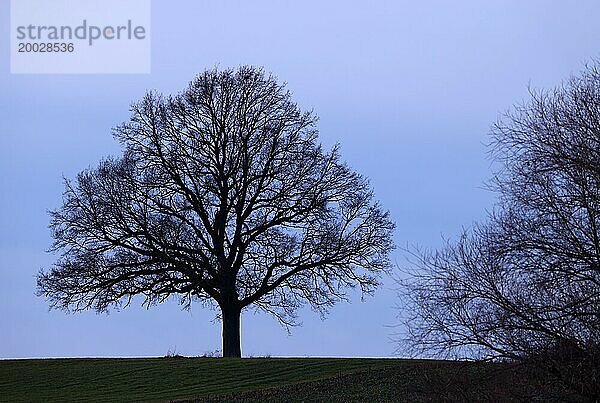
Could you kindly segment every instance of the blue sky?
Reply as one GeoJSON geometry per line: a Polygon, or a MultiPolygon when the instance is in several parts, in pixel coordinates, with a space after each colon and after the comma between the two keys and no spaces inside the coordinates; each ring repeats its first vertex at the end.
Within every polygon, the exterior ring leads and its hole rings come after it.
{"type": "MultiPolygon", "coordinates": [[[[152,1],[152,74],[139,75],[11,75],[9,69],[9,1],[1,0],[0,9],[0,117],[0,358],[78,356],[158,356],[173,348],[183,355],[198,355],[220,348],[220,323],[213,321],[215,313],[193,305],[191,312],[182,311],[174,301],[149,310],[136,306],[104,316],[89,312],[71,315],[49,310],[45,301],[35,296],[35,274],[56,258],[45,252],[50,243],[47,211],[60,205],[63,175],[71,178],[105,156],[119,153],[118,144],[111,138],[110,129],[128,118],[128,106],[150,88],[169,94],[180,90],[198,73],[212,67],[234,67],[245,64],[261,65],[287,83],[299,105],[318,113],[321,140],[327,147],[339,141],[348,164],[371,179],[376,195],[397,223],[396,243],[437,247],[443,236],[453,237],[464,227],[485,216],[495,197],[481,187],[491,172],[484,148],[490,126],[506,108],[527,98],[527,87],[550,88],[582,68],[584,61],[600,56],[599,1],[377,1],[305,1],[301,2],[253,1],[152,1]]],[[[397,301],[393,282],[388,279],[374,297],[363,301],[353,293],[351,303],[336,305],[324,321],[308,309],[300,313],[303,324],[289,335],[275,320],[262,314],[246,313],[242,319],[242,350],[244,355],[301,356],[393,356],[396,348],[393,339],[397,301]]],[[[393,255],[399,265],[406,264],[400,250],[393,255]]]]}

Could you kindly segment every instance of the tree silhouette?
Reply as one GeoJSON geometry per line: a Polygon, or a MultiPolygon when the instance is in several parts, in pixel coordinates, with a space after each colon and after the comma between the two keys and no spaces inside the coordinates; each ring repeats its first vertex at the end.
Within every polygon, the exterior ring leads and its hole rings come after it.
{"type": "Polygon", "coordinates": [[[52,268],[38,275],[38,294],[46,297],[54,308],[76,311],[90,309],[104,311],[112,306],[129,305],[134,295],[144,295],[144,305],[154,305],[176,295],[186,308],[195,300],[219,307],[222,321],[223,356],[240,357],[240,314],[250,306],[273,314],[286,326],[296,324],[296,309],[306,303],[322,313],[338,300],[346,299],[345,288],[358,286],[365,293],[372,293],[377,284],[377,274],[389,267],[388,255],[393,246],[391,236],[394,225],[374,200],[368,181],[340,161],[337,147],[326,153],[317,142],[316,117],[310,112],[302,112],[282,84],[256,67],[243,67],[237,70],[207,71],[197,77],[181,94],[168,97],[149,92],[142,101],[133,105],[131,120],[113,130],[124,149],[122,157],[104,159],[97,168],[80,172],[75,182],[66,181],[62,207],[51,213],[52,250],[61,254],[52,268]]]}
{"type": "Polygon", "coordinates": [[[490,186],[500,194],[498,204],[488,220],[463,233],[459,240],[438,251],[419,253],[418,269],[406,283],[413,316],[407,321],[412,341],[421,349],[440,353],[453,352],[462,357],[500,358],[527,364],[552,376],[573,392],[594,400],[600,395],[600,202],[600,65],[595,61],[581,73],[553,91],[532,92],[532,98],[527,104],[517,106],[493,127],[492,153],[499,165],[490,186]]]}

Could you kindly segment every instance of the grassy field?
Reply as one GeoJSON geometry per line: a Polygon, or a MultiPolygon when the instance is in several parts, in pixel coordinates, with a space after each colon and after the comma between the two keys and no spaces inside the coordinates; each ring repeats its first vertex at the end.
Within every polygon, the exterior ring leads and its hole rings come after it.
{"type": "Polygon", "coordinates": [[[279,401],[424,401],[439,400],[456,401],[477,400],[504,401],[506,389],[514,385],[512,378],[505,370],[500,377],[491,364],[482,364],[441,361],[389,359],[273,358],[222,359],[214,358],[140,358],[136,359],[72,359],[8,360],[0,361],[0,401],[7,401],[279,401]]]}

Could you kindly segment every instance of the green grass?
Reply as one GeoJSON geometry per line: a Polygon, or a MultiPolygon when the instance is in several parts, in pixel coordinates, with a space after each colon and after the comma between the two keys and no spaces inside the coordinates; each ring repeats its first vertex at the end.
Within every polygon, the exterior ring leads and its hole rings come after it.
{"type": "Polygon", "coordinates": [[[136,359],[62,359],[8,360],[0,361],[0,401],[168,401],[172,400],[229,401],[375,401],[479,400],[483,399],[502,400],[497,392],[510,383],[505,376],[499,377],[495,374],[489,374],[490,364],[481,364],[440,361],[385,359],[274,358],[221,359],[215,358],[140,358],[136,359]]]}

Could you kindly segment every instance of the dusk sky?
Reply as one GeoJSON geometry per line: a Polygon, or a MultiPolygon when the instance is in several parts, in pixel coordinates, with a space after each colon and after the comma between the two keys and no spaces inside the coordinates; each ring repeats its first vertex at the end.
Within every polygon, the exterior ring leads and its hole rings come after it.
{"type": "MultiPolygon", "coordinates": [[[[151,1],[151,74],[108,75],[11,74],[9,59],[9,1],[1,0],[0,9],[0,143],[0,358],[99,356],[163,356],[169,349],[190,357],[221,349],[220,323],[214,320],[216,313],[193,304],[191,311],[183,311],[175,300],[147,310],[137,301],[128,308],[107,314],[50,312],[46,300],[35,296],[35,277],[41,268],[49,268],[57,256],[46,252],[51,243],[48,211],[61,205],[62,177],[72,178],[104,157],[121,153],[110,129],[129,118],[129,105],[152,89],[171,95],[183,89],[195,75],[207,69],[258,65],[287,83],[299,105],[318,114],[321,143],[328,147],[340,142],[342,157],[352,168],[370,178],[376,195],[396,223],[394,262],[400,267],[408,265],[401,248],[409,244],[433,249],[484,216],[494,203],[494,195],[482,188],[491,171],[485,145],[490,126],[507,108],[528,98],[528,88],[551,88],[582,69],[584,62],[600,56],[600,1],[558,1],[318,1],[285,2],[267,1],[151,1]]],[[[242,355],[383,357],[402,355],[393,339],[399,330],[397,286],[386,276],[376,295],[361,302],[360,293],[350,293],[351,302],[336,304],[324,321],[307,307],[298,313],[303,325],[292,329],[290,336],[272,317],[248,311],[242,317],[242,355]]]]}

